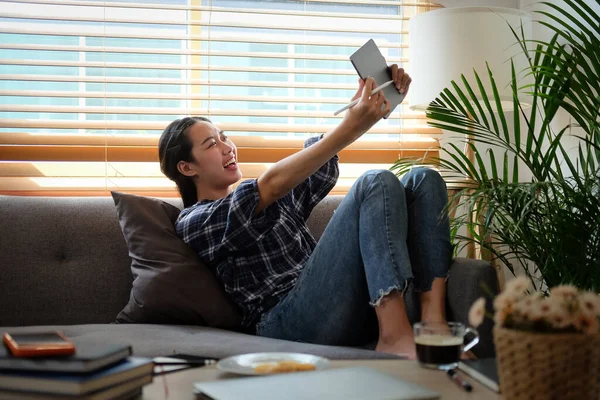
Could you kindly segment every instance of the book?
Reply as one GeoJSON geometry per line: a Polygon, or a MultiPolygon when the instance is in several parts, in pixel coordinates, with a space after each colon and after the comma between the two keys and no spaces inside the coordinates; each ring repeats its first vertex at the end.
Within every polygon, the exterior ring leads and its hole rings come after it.
{"type": "Polygon", "coordinates": [[[483,358],[481,359],[474,359],[462,360],[459,362],[458,369],[475,379],[488,388],[498,393],[500,392],[499,387],[499,378],[497,370],[496,358],[483,358]]]}
{"type": "MultiPolygon", "coordinates": [[[[107,399],[116,400],[126,400],[134,398],[141,395],[143,386],[153,381],[152,375],[146,375],[106,389],[79,396],[70,396],[66,397],[67,400],[103,400],[107,399]]],[[[65,400],[65,395],[46,394],[35,392],[28,392],[8,391],[0,390],[0,399],[7,400],[65,400]]]]}
{"type": "Polygon", "coordinates": [[[132,351],[130,345],[122,344],[103,344],[87,342],[80,342],[74,341],[76,348],[76,354],[69,356],[31,358],[17,357],[13,356],[8,348],[4,346],[0,346],[0,370],[6,369],[28,371],[46,371],[82,373],[88,373],[122,360],[131,355],[132,351]]]}
{"type": "Polygon", "coordinates": [[[129,357],[128,359],[100,370],[87,374],[29,371],[18,371],[8,370],[0,371],[0,389],[58,394],[69,395],[82,395],[125,382],[129,380],[152,374],[153,364],[152,359],[139,357],[129,357]]]}

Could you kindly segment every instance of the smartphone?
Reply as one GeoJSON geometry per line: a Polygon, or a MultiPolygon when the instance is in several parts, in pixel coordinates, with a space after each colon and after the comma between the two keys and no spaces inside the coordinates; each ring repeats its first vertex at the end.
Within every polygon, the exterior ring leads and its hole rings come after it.
{"type": "Polygon", "coordinates": [[[60,356],[71,355],[75,353],[75,344],[71,341],[59,331],[50,331],[52,332],[30,333],[4,333],[3,337],[3,341],[10,351],[13,356],[18,357],[32,357],[55,356],[60,356]]]}

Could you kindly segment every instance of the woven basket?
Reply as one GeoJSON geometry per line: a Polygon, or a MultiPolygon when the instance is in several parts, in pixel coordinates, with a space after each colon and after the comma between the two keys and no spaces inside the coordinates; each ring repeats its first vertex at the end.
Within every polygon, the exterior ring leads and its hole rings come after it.
{"type": "Polygon", "coordinates": [[[600,399],[600,335],[533,333],[494,327],[494,336],[501,392],[506,400],[528,400],[547,399],[567,400],[600,399]]]}

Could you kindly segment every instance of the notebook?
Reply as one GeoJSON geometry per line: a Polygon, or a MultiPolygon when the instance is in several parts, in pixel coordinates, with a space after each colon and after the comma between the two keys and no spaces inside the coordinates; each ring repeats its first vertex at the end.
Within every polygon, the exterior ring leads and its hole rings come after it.
{"type": "Polygon", "coordinates": [[[152,359],[139,357],[131,357],[121,362],[89,374],[28,371],[0,371],[0,389],[20,391],[30,391],[66,395],[81,395],[89,393],[122,383],[126,381],[151,375],[153,367],[152,359]]]}
{"type": "Polygon", "coordinates": [[[458,367],[461,371],[475,379],[490,389],[496,392],[499,392],[499,379],[497,369],[496,358],[481,358],[483,359],[465,360],[460,361],[458,367]]]}
{"type": "MultiPolygon", "coordinates": [[[[350,56],[350,60],[361,79],[365,80],[369,76],[374,78],[378,86],[392,79],[391,71],[384,57],[375,43],[373,39],[371,39],[350,56]]],[[[399,93],[394,84],[383,89],[383,92],[390,105],[390,112],[383,118],[388,118],[391,113],[404,99],[405,95],[399,93]]]]}
{"type": "Polygon", "coordinates": [[[28,358],[20,357],[16,357],[12,355],[6,346],[0,344],[0,370],[7,369],[29,371],[45,371],[68,372],[81,373],[93,371],[122,360],[128,357],[131,353],[131,346],[127,344],[113,344],[97,343],[78,341],[74,341],[76,348],[76,353],[72,356],[28,358]]]}
{"type": "Polygon", "coordinates": [[[224,380],[194,383],[194,393],[205,399],[222,400],[278,400],[282,399],[291,400],[310,400],[319,399],[338,400],[358,399],[381,400],[419,400],[438,399],[440,394],[419,385],[396,378],[368,367],[352,367],[348,368],[332,369],[310,372],[302,372],[272,375],[261,377],[255,377],[224,380]]]}
{"type": "Polygon", "coordinates": [[[146,375],[102,390],[82,395],[68,396],[57,394],[52,394],[36,392],[16,391],[10,391],[0,390],[0,399],[5,400],[104,400],[108,399],[113,400],[127,400],[136,398],[142,394],[144,385],[151,383],[153,379],[151,375],[146,375]]]}

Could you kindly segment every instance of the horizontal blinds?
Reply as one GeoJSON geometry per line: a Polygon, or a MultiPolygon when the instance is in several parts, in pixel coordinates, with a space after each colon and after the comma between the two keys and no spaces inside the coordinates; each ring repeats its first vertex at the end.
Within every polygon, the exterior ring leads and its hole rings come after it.
{"type": "MultiPolygon", "coordinates": [[[[109,114],[141,114],[164,115],[172,115],[174,112],[180,114],[203,115],[209,112],[209,109],[203,108],[199,109],[183,108],[175,109],[177,108],[166,109],[159,107],[98,107],[56,106],[52,105],[48,106],[26,105],[13,106],[7,105],[0,105],[0,111],[29,112],[64,113],[82,113],[97,114],[105,112],[109,114]]],[[[255,110],[241,109],[210,109],[211,115],[227,115],[232,114],[240,116],[271,116],[275,117],[284,116],[298,117],[302,116],[313,117],[330,117],[331,113],[320,111],[255,110]]],[[[423,115],[403,115],[399,114],[390,117],[394,119],[422,119],[423,115]]],[[[425,133],[430,133],[434,136],[437,131],[424,127],[413,128],[415,132],[419,131],[425,133]]],[[[11,125],[18,122],[5,120],[2,125],[11,125]]],[[[402,128],[400,128],[400,133],[402,133],[402,128]]]]}
{"type": "MultiPolygon", "coordinates": [[[[252,14],[257,14],[256,9],[250,8],[226,8],[193,4],[177,5],[179,4],[156,4],[144,2],[137,3],[120,1],[117,6],[120,8],[143,9],[175,10],[196,11],[211,11],[215,13],[220,12],[244,12],[252,14]]],[[[438,8],[439,4],[422,1],[409,2],[405,1],[338,1],[308,0],[303,3],[317,2],[322,3],[353,5],[358,4],[371,5],[378,5],[404,7],[416,7],[438,8]]],[[[324,16],[336,18],[347,18],[351,17],[360,18],[364,18],[364,14],[344,12],[346,13],[306,12],[295,10],[294,16],[324,16]]],[[[48,4],[57,5],[71,5],[80,6],[79,0],[13,0],[14,3],[48,4]]],[[[289,10],[266,9],[261,7],[260,14],[290,15],[289,10]]],[[[369,18],[390,19],[409,19],[402,15],[370,15],[369,18]]],[[[86,1],[88,7],[95,7],[104,8],[107,4],[102,1],[86,1]]]]}
{"type": "MultiPolygon", "coordinates": [[[[82,128],[90,130],[106,129],[117,130],[154,130],[161,129],[165,125],[159,122],[147,121],[139,122],[135,121],[111,121],[107,120],[93,121],[80,121],[58,120],[43,122],[32,120],[17,120],[5,119],[0,125],[4,127],[8,126],[16,128],[37,128],[41,127],[59,129],[75,129],[82,128]]],[[[262,124],[258,127],[251,123],[218,123],[217,125],[222,129],[228,132],[235,131],[249,131],[259,128],[263,132],[314,133],[312,134],[325,133],[336,126],[335,125],[317,124],[300,124],[296,125],[286,124],[262,124]]],[[[437,132],[437,130],[427,127],[403,128],[399,127],[394,130],[397,133],[404,133],[408,132],[419,133],[424,133],[437,132]]],[[[388,133],[391,131],[386,127],[374,127],[369,131],[371,134],[382,133],[388,133]]]]}
{"type": "MultiPolygon", "coordinates": [[[[48,21],[88,23],[101,23],[149,25],[162,25],[171,27],[175,26],[188,27],[210,27],[243,28],[269,30],[304,31],[308,29],[314,32],[357,33],[367,33],[386,34],[391,31],[390,27],[365,28],[355,27],[356,25],[346,25],[342,27],[334,27],[329,24],[323,24],[319,26],[310,26],[300,19],[293,20],[291,24],[270,23],[262,22],[253,18],[248,18],[244,22],[240,21],[236,18],[219,20],[211,22],[190,19],[187,22],[176,19],[146,18],[148,19],[138,18],[132,20],[125,15],[115,18],[107,17],[101,18],[93,16],[86,16],[82,15],[74,16],[64,16],[57,12],[56,15],[32,15],[25,13],[3,13],[3,17],[7,19],[24,19],[48,21]]],[[[409,32],[405,30],[399,30],[398,34],[405,35],[409,32]]],[[[271,17],[273,14],[260,13],[263,18],[267,16],[271,17]]],[[[364,19],[360,19],[358,25],[364,25],[364,19]]],[[[347,19],[356,19],[356,17],[351,17],[347,19]]],[[[234,11],[229,14],[237,13],[234,11]]],[[[212,15],[214,12],[209,11],[212,15]]]]}
{"type": "MultiPolygon", "coordinates": [[[[158,139],[157,135],[114,135],[110,136],[89,134],[76,137],[72,135],[25,135],[7,132],[0,139],[0,157],[14,161],[55,161],[124,162],[128,161],[145,162],[158,162],[157,147],[158,139]]],[[[436,157],[438,153],[435,147],[436,140],[404,141],[400,147],[397,142],[381,140],[352,143],[339,153],[341,163],[380,163],[391,164],[401,156],[419,156],[425,154],[430,157],[436,157]]],[[[240,160],[251,162],[275,162],[303,148],[303,139],[281,139],[253,136],[230,136],[238,148],[240,160]]]]}
{"type": "MultiPolygon", "coordinates": [[[[253,43],[299,45],[311,45],[342,46],[358,48],[364,43],[359,40],[349,40],[342,38],[330,39],[298,37],[291,37],[283,39],[279,37],[268,37],[267,36],[253,38],[253,43]]],[[[126,39],[146,39],[169,40],[209,40],[208,33],[190,34],[182,35],[157,32],[142,34],[137,34],[133,31],[131,32],[116,32],[111,34],[111,38],[126,39]]],[[[56,34],[53,32],[39,29],[13,28],[8,28],[0,26],[0,33],[4,33],[28,35],[40,34],[47,35],[56,34]]],[[[211,42],[239,42],[248,43],[247,37],[227,34],[213,33],[210,37],[211,42]]],[[[408,44],[404,43],[385,43],[378,46],[381,48],[408,48],[408,44]]],[[[70,30],[66,29],[61,32],[61,36],[80,36],[80,33],[75,30],[70,30]]],[[[104,31],[91,31],[86,33],[86,37],[104,37],[104,31]]]]}
{"type": "MultiPolygon", "coordinates": [[[[233,139],[239,149],[240,166],[246,178],[258,177],[269,165],[301,149],[305,138],[330,131],[344,117],[332,114],[349,101],[357,86],[357,75],[347,57],[371,37],[375,40],[389,63],[397,63],[410,71],[408,20],[417,13],[440,6],[429,2],[341,0],[330,1],[192,0],[97,1],[77,0],[15,0],[4,2],[0,14],[0,194],[103,195],[114,189],[146,194],[175,195],[174,186],[158,170],[157,141],[162,130],[171,120],[188,115],[208,116],[233,139]]],[[[358,141],[340,153],[341,178],[333,193],[343,193],[361,173],[370,168],[387,168],[400,156],[434,157],[439,130],[428,128],[422,114],[414,113],[401,104],[389,118],[380,122],[358,141]]]]}

